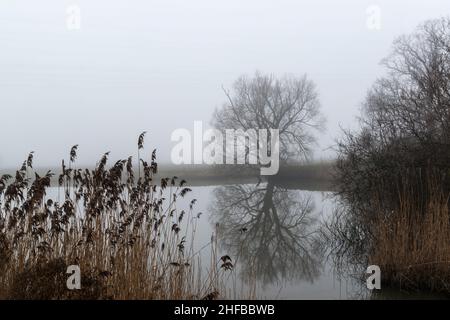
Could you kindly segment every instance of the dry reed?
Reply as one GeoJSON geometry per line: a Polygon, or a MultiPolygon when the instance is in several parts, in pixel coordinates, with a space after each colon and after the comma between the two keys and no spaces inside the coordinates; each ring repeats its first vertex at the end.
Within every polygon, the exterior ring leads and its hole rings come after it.
{"type": "Polygon", "coordinates": [[[411,190],[402,190],[399,195],[399,205],[397,209],[389,212],[380,212],[373,224],[373,242],[372,251],[369,255],[369,263],[379,265],[382,271],[382,281],[385,285],[406,290],[426,290],[437,292],[450,293],[450,238],[449,195],[442,192],[440,187],[430,179],[428,193],[425,201],[419,201],[411,190]]]}
{"type": "MultiPolygon", "coordinates": [[[[53,199],[47,195],[54,175],[49,171],[42,177],[33,171],[33,152],[13,177],[6,175],[0,176],[0,299],[213,299],[221,297],[222,275],[230,271],[220,266],[221,261],[214,253],[211,257],[211,265],[206,274],[202,271],[193,243],[199,217],[194,213],[195,199],[190,202],[190,206],[184,210],[177,209],[177,198],[184,197],[192,190],[185,187],[186,181],[174,177],[161,179],[157,185],[154,181],[154,176],[157,172],[156,153],[154,149],[148,162],[139,157],[144,145],[144,132],[138,138],[138,177],[135,177],[132,157],[118,161],[108,169],[108,153],[104,154],[93,170],[75,168],[78,145],[71,149],[68,163],[62,162],[61,173],[58,178],[58,198],[53,199]],[[67,275],[66,270],[69,265],[79,265],[81,270],[81,290],[68,290],[66,286],[67,275]]],[[[215,242],[213,236],[211,252],[216,253],[215,242]]]]}

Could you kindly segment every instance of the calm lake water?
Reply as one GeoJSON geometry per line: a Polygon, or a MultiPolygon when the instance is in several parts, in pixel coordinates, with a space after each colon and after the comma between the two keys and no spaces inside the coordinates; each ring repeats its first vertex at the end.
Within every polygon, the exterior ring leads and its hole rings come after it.
{"type": "Polygon", "coordinates": [[[449,298],[426,292],[410,293],[385,288],[374,293],[367,288],[364,280],[364,269],[357,275],[341,270],[337,273],[331,259],[327,259],[317,248],[324,248],[316,233],[330,216],[338,204],[329,191],[312,191],[281,188],[264,183],[242,185],[234,184],[224,185],[194,186],[188,198],[198,199],[194,210],[204,213],[198,221],[198,232],[194,243],[197,248],[205,247],[199,254],[205,271],[209,270],[210,252],[207,245],[211,240],[211,236],[217,229],[219,250],[218,257],[228,255],[233,259],[234,269],[226,279],[230,298],[246,297],[248,285],[248,280],[253,285],[255,297],[265,299],[423,299],[449,298]]]}
{"type": "Polygon", "coordinates": [[[335,204],[330,192],[305,191],[301,190],[288,190],[275,187],[271,191],[267,184],[232,185],[193,187],[189,197],[180,202],[179,207],[187,204],[191,198],[197,199],[195,210],[203,213],[198,222],[198,232],[194,243],[197,248],[204,248],[200,253],[201,261],[207,261],[202,266],[207,272],[210,252],[208,245],[211,240],[211,236],[218,229],[219,256],[228,255],[232,258],[235,267],[228,277],[228,284],[231,294],[239,292],[243,285],[249,281],[256,289],[256,297],[271,299],[338,299],[361,298],[364,294],[360,281],[344,276],[339,276],[334,272],[332,264],[319,254],[315,254],[316,248],[315,240],[317,230],[322,222],[329,217],[335,204]]]}
{"type": "MultiPolygon", "coordinates": [[[[197,221],[197,227],[194,239],[195,261],[199,261],[203,275],[207,275],[211,267],[211,242],[216,239],[218,250],[214,263],[220,267],[220,257],[229,256],[232,260],[233,270],[221,271],[221,278],[228,288],[227,298],[287,299],[365,299],[369,298],[392,299],[413,299],[442,298],[433,294],[423,293],[413,294],[383,289],[374,296],[361,279],[364,270],[359,274],[353,275],[342,270],[337,273],[331,259],[327,259],[322,250],[323,246],[317,232],[330,217],[337,204],[330,191],[310,191],[298,189],[291,185],[287,188],[264,183],[234,184],[222,184],[218,182],[210,182],[205,186],[188,186],[193,190],[183,198],[179,197],[177,201],[178,210],[187,210],[192,199],[197,200],[193,208],[193,215],[197,221]]],[[[57,198],[61,196],[57,188],[51,188],[50,197],[57,198]]]]}

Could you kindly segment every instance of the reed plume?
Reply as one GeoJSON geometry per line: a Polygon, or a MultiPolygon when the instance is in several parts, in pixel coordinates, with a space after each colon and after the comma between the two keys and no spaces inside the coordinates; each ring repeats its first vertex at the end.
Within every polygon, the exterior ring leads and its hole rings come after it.
{"type": "MultiPolygon", "coordinates": [[[[76,144],[69,152],[69,166],[62,160],[61,172],[57,178],[59,196],[53,197],[51,183],[55,173],[49,172],[42,176],[33,171],[33,152],[29,156],[14,176],[6,175],[0,176],[0,298],[7,299],[197,299],[220,296],[220,274],[228,271],[215,268],[220,260],[214,261],[206,280],[202,282],[199,262],[193,247],[193,242],[199,214],[194,213],[196,200],[191,201],[189,208],[181,211],[177,206],[177,198],[186,197],[191,190],[184,186],[185,180],[178,181],[178,177],[163,178],[158,185],[154,180],[157,172],[156,149],[152,153],[148,162],[138,157],[139,176],[135,179],[132,157],[117,161],[108,168],[109,152],[103,155],[93,170],[75,168],[78,149],[76,144]],[[81,290],[68,290],[66,286],[67,275],[66,270],[69,265],[79,265],[81,272],[81,290]],[[30,171],[34,179],[29,177],[30,171]]],[[[145,132],[138,138],[138,151],[143,150],[145,132]]]]}

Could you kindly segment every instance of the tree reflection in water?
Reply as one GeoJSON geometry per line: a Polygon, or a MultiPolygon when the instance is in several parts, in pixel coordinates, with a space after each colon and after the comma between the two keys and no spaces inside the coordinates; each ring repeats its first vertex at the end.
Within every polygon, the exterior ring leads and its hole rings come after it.
{"type": "Polygon", "coordinates": [[[239,269],[244,280],[256,279],[265,285],[292,280],[305,280],[312,281],[320,275],[321,264],[320,251],[316,245],[315,233],[317,220],[313,216],[314,203],[311,195],[304,195],[301,191],[284,189],[270,182],[265,184],[251,185],[234,185],[217,187],[214,191],[214,199],[211,206],[211,218],[219,227],[221,248],[237,259],[239,269]]]}

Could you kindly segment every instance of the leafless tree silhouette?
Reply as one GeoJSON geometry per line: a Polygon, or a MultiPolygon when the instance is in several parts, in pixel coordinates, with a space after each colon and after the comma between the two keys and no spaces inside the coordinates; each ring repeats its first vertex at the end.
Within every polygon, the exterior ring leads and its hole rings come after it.
{"type": "Polygon", "coordinates": [[[294,157],[306,158],[310,153],[311,146],[315,140],[313,133],[324,127],[324,118],[320,112],[320,105],[317,92],[314,83],[305,76],[299,78],[287,75],[281,78],[277,78],[273,75],[265,75],[257,72],[253,77],[241,76],[234,84],[231,92],[224,89],[228,102],[214,113],[212,123],[218,130],[233,129],[237,130],[262,129],[279,129],[280,139],[280,158],[284,160],[294,157]]]}
{"type": "MultiPolygon", "coordinates": [[[[377,81],[368,93],[364,106],[360,133],[347,132],[344,139],[340,141],[338,149],[337,176],[338,188],[343,196],[352,203],[359,203],[366,212],[369,207],[363,205],[375,194],[384,196],[377,201],[389,206],[395,203],[399,187],[406,181],[418,181],[428,173],[432,172],[444,180],[442,185],[448,192],[450,184],[450,18],[443,18],[426,22],[418,27],[414,33],[400,37],[394,43],[392,52],[383,62],[388,72],[385,76],[377,81]]],[[[411,186],[417,188],[416,193],[424,200],[427,193],[427,186],[418,182],[411,186]]]]}

